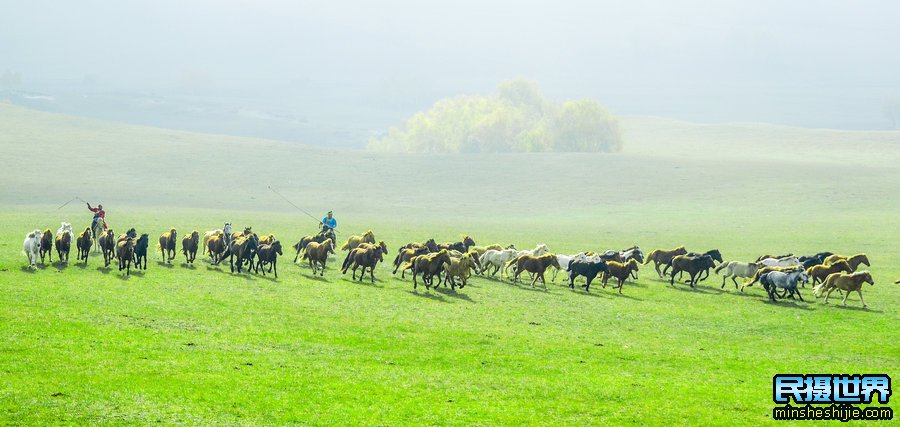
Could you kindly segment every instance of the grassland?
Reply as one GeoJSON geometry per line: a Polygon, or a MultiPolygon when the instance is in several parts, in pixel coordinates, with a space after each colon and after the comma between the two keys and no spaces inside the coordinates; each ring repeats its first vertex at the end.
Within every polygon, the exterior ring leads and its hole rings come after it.
{"type": "Polygon", "coordinates": [[[322,150],[295,144],[118,125],[0,106],[0,181],[0,419],[13,424],[91,423],[288,424],[753,424],[771,423],[771,375],[784,372],[897,372],[900,360],[896,279],[900,279],[900,167],[900,137],[897,133],[814,131],[749,124],[702,126],[649,118],[626,118],[626,151],[616,155],[564,155],[420,156],[322,150]],[[411,282],[392,278],[386,267],[378,268],[376,285],[354,283],[331,268],[323,280],[311,277],[306,267],[283,263],[279,280],[231,273],[206,263],[162,265],[152,254],[148,272],[127,278],[91,263],[26,270],[20,248],[23,233],[69,220],[84,228],[91,217],[81,206],[56,207],[76,195],[106,204],[113,228],[135,227],[154,236],[175,225],[180,231],[214,229],[226,220],[291,241],[314,231],[314,223],[264,188],[270,184],[313,213],[335,209],[341,238],[370,228],[394,250],[400,243],[432,237],[445,242],[469,232],[479,243],[500,242],[526,247],[542,242],[562,253],[639,245],[647,249],[685,244],[691,249],[719,248],[727,259],[747,260],[765,252],[868,252],[877,285],[865,289],[868,311],[852,296],[847,307],[815,301],[767,303],[758,287],[744,294],[719,287],[715,276],[696,290],[669,287],[647,270],[620,295],[598,288],[589,295],[552,283],[547,291],[481,278],[460,292],[412,290],[411,282]]]}

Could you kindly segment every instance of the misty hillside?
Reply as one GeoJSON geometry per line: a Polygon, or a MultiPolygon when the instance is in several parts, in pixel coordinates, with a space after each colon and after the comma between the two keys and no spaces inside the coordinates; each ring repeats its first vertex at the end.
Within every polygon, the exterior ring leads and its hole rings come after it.
{"type": "Polygon", "coordinates": [[[421,216],[454,213],[464,216],[496,212],[512,216],[553,214],[577,205],[579,215],[616,208],[635,208],[648,201],[670,201],[673,209],[709,200],[719,191],[746,192],[748,205],[761,198],[800,195],[829,203],[836,193],[849,200],[859,198],[877,205],[882,195],[900,192],[900,132],[819,131],[758,124],[700,125],[655,118],[623,117],[624,149],[619,154],[570,153],[455,155],[398,154],[326,149],[279,141],[194,133],[113,123],[42,112],[0,104],[0,146],[2,150],[0,203],[52,205],[77,196],[124,205],[154,205],[261,210],[292,210],[265,187],[271,185],[315,212],[333,209],[361,214],[404,212],[421,216]],[[333,200],[350,200],[336,205],[333,200]]]}

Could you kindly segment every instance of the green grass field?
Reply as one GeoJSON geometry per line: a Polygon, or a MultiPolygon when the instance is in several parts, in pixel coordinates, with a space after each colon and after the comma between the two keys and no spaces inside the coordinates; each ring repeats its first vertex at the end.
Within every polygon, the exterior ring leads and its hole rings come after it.
{"type": "Polygon", "coordinates": [[[118,125],[0,105],[0,181],[0,420],[12,424],[351,424],[399,425],[772,424],[772,375],[779,373],[898,373],[900,362],[900,292],[893,282],[900,278],[900,133],[816,131],[759,125],[697,125],[640,117],[625,118],[626,150],[618,155],[572,154],[457,156],[394,155],[323,150],[295,144],[118,125]],[[375,284],[353,282],[331,263],[323,281],[284,255],[279,278],[234,274],[199,259],[195,266],[161,264],[159,252],[151,253],[148,272],[125,277],[93,257],[88,264],[48,265],[30,272],[20,251],[24,234],[35,228],[55,228],[69,220],[79,231],[89,224],[90,214],[76,203],[56,209],[75,195],[106,205],[111,226],[119,232],[132,226],[154,238],[174,225],[181,233],[214,229],[227,220],[290,243],[315,230],[315,224],[265,188],[271,185],[314,214],[335,209],[341,239],[370,228],[394,250],[408,241],[451,241],[468,232],[479,244],[502,243],[528,249],[543,241],[556,253],[640,246],[646,250],[683,244],[692,250],[720,249],[727,260],[751,260],[763,253],[868,252],[876,285],[864,288],[868,311],[853,294],[844,308],[836,298],[826,306],[802,289],[805,301],[768,302],[759,286],[740,294],[715,275],[695,289],[661,282],[648,265],[621,295],[595,285],[590,294],[563,286],[561,277],[546,290],[478,277],[461,291],[413,289],[411,281],[392,277],[387,266],[377,268],[375,284]]]}

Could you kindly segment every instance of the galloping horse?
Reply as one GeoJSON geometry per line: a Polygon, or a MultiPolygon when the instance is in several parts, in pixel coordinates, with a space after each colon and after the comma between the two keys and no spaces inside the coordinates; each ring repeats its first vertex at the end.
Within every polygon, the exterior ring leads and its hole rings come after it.
{"type": "Polygon", "coordinates": [[[687,254],[686,248],[683,245],[671,250],[657,249],[651,252],[647,257],[644,264],[646,264],[653,260],[656,272],[657,271],[660,279],[664,277],[663,273],[660,269],[660,265],[668,265],[675,256],[687,254]]]}
{"type": "Polygon", "coordinates": [[[164,262],[169,263],[176,257],[176,250],[177,232],[175,228],[173,228],[169,231],[162,234],[159,239],[159,246],[162,256],[164,262]]]}

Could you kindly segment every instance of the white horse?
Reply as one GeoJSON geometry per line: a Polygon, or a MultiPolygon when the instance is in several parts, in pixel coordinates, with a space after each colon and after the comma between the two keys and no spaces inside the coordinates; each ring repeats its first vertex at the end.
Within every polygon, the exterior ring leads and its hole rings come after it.
{"type": "MultiPolygon", "coordinates": [[[[792,299],[795,292],[802,302],[803,300],[797,287],[798,283],[804,283],[808,282],[809,277],[807,273],[802,270],[789,272],[773,271],[766,273],[760,277],[760,281],[763,285],[768,293],[771,301],[775,302],[775,296],[778,289],[784,290],[786,295],[789,291],[789,295],[792,299]]],[[[785,298],[784,293],[780,297],[785,298]]]]}
{"type": "Polygon", "coordinates": [[[716,267],[715,272],[723,275],[722,288],[724,288],[727,277],[731,277],[736,289],[738,289],[738,284],[736,280],[738,277],[747,278],[753,277],[760,267],[760,264],[756,263],[748,263],[736,261],[732,261],[723,263],[716,267]]]}
{"type": "Polygon", "coordinates": [[[75,237],[71,224],[66,222],[62,222],[61,227],[57,230],[56,235],[57,237],[61,236],[65,233],[67,232],[71,235],[72,239],[73,245],[75,241],[74,237],[75,237]]]}
{"type": "Polygon", "coordinates": [[[42,232],[38,228],[27,234],[23,243],[23,251],[27,257],[31,268],[33,269],[37,269],[37,260],[39,256],[42,232]]]}
{"type": "Polygon", "coordinates": [[[502,250],[486,250],[479,259],[479,261],[482,267],[482,274],[490,267],[494,267],[494,271],[490,274],[493,276],[499,271],[501,271],[501,280],[503,276],[503,269],[506,263],[516,257],[518,252],[514,249],[506,249],[502,250]]]}
{"type": "Polygon", "coordinates": [[[788,267],[797,266],[802,264],[798,257],[791,257],[783,258],[779,259],[773,258],[766,258],[760,261],[759,260],[759,264],[770,267],[788,267]]]}

